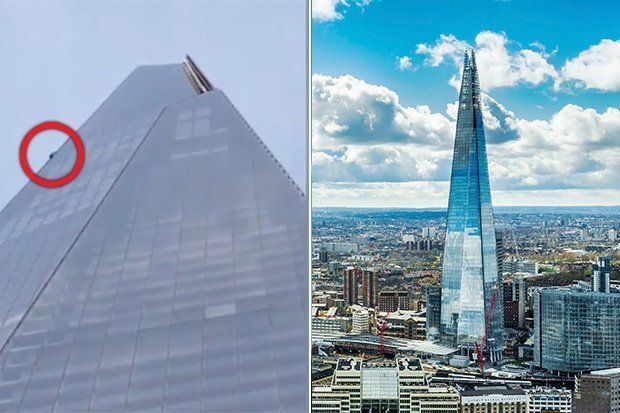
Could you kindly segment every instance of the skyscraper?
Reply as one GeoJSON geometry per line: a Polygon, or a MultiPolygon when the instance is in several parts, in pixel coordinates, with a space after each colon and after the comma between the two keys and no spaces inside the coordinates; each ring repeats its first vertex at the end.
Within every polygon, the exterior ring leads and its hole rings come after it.
{"type": "MultiPolygon", "coordinates": [[[[55,190],[28,183],[0,213],[0,386],[0,411],[22,412],[131,411],[307,411],[307,291],[307,200],[224,94],[210,84],[189,58],[184,64],[138,67],[79,129],[87,154],[82,173],[71,183],[55,190]]],[[[75,154],[70,142],[64,144],[39,172],[44,176],[55,176],[72,166],[75,154]]]]}
{"type": "Polygon", "coordinates": [[[441,316],[440,331],[442,340],[460,346],[473,348],[476,342],[482,344],[488,317],[488,328],[485,352],[490,355],[491,360],[500,359],[503,346],[503,316],[496,239],[493,217],[481,103],[481,95],[474,51],[465,54],[457,121],[451,179],[441,287],[441,316]],[[495,294],[499,295],[498,299],[492,300],[495,294]]]}

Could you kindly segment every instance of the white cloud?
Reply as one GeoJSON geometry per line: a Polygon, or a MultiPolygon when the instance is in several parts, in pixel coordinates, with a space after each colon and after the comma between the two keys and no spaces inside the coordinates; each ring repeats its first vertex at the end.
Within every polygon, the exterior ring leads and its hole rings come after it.
{"type": "Polygon", "coordinates": [[[349,75],[334,77],[316,74],[312,78],[312,93],[313,115],[312,119],[313,135],[313,144],[316,149],[338,147],[345,144],[366,144],[403,143],[432,145],[436,147],[446,146],[454,132],[454,126],[450,120],[440,113],[432,113],[428,106],[406,107],[400,104],[398,95],[393,91],[383,86],[373,85],[349,75]]]}
{"type": "Polygon", "coordinates": [[[344,18],[343,10],[351,6],[351,4],[362,8],[370,4],[372,0],[359,0],[351,2],[347,0],[312,0],[312,19],[323,22],[326,21],[332,21],[344,18]]]}
{"type": "Polygon", "coordinates": [[[578,86],[590,89],[597,89],[602,91],[615,92],[620,90],[620,40],[614,41],[606,39],[582,52],[575,58],[567,61],[562,69],[562,77],[566,82],[574,81],[578,86]]]}
{"type": "MultiPolygon", "coordinates": [[[[397,93],[382,86],[369,84],[351,76],[334,77],[313,75],[313,180],[324,205],[330,204],[329,191],[334,190],[334,201],[373,195],[372,205],[389,204],[387,195],[400,199],[399,191],[432,187],[432,193],[416,192],[426,202],[444,199],[432,206],[446,206],[456,115],[456,103],[447,104],[447,116],[432,112],[426,105],[414,108],[401,105],[397,93]]],[[[615,173],[620,169],[620,110],[612,107],[602,112],[569,104],[548,119],[523,120],[492,97],[483,94],[483,111],[493,192],[502,194],[504,200],[508,200],[512,192],[522,204],[541,204],[545,198],[550,204],[565,205],[570,197],[578,193],[600,194],[585,200],[584,204],[617,204],[619,198],[609,200],[601,197],[620,192],[620,183],[615,173]]],[[[579,204],[582,200],[574,199],[573,204],[579,204]]],[[[429,206],[416,203],[409,206],[429,206]]]]}
{"type": "MultiPolygon", "coordinates": [[[[544,46],[537,43],[534,47],[538,50],[522,49],[513,52],[509,51],[507,46],[509,42],[505,33],[499,33],[488,31],[482,31],[475,37],[475,47],[470,46],[464,41],[458,39],[453,35],[442,35],[432,44],[421,44],[417,45],[416,53],[426,55],[425,64],[432,66],[437,66],[445,62],[452,62],[456,68],[461,69],[465,50],[476,49],[476,58],[481,79],[481,88],[488,91],[496,88],[513,86],[520,84],[538,85],[548,80],[556,80],[559,76],[557,71],[547,60],[550,55],[544,51],[544,46]]],[[[460,73],[452,78],[449,83],[457,88],[460,83],[460,73]]]]}
{"type": "MultiPolygon", "coordinates": [[[[447,207],[449,186],[448,182],[409,182],[387,183],[330,183],[320,182],[312,184],[312,199],[313,207],[381,207],[420,208],[447,207]]],[[[560,190],[492,190],[493,206],[530,206],[534,205],[553,206],[616,206],[620,197],[620,189],[562,189],[560,190]]]]}
{"type": "Polygon", "coordinates": [[[399,71],[414,70],[413,65],[410,57],[406,56],[401,56],[403,57],[397,57],[397,62],[398,62],[397,66],[399,71]]]}

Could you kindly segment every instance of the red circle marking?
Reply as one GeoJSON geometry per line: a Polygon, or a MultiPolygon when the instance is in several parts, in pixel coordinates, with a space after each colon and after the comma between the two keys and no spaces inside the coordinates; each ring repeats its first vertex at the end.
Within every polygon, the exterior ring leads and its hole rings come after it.
{"type": "Polygon", "coordinates": [[[19,154],[19,158],[20,164],[24,172],[32,181],[41,186],[49,188],[55,188],[63,186],[75,179],[80,172],[83,166],[85,158],[85,152],[84,145],[79,135],[70,127],[60,122],[54,121],[46,121],[34,126],[24,137],[20,145],[19,154]],[[47,179],[39,176],[32,170],[28,162],[27,155],[27,149],[33,138],[38,134],[48,130],[56,130],[64,133],[70,137],[74,144],[77,152],[77,157],[75,165],[69,173],[62,177],[57,179],[47,179]]]}

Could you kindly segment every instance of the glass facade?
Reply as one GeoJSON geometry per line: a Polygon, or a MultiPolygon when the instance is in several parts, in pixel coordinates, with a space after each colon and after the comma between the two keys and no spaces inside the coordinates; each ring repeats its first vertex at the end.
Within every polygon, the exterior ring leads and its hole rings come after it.
{"type": "Polygon", "coordinates": [[[620,365],[620,299],[620,293],[603,293],[579,290],[567,287],[551,287],[538,289],[534,295],[534,361],[536,365],[550,371],[574,373],[585,371],[616,367],[620,365]]]}
{"type": "MultiPolygon", "coordinates": [[[[489,179],[481,105],[481,96],[474,53],[470,57],[466,52],[460,95],[451,179],[441,287],[441,312],[440,329],[441,339],[454,345],[473,346],[474,342],[481,343],[485,331],[486,317],[489,312],[492,297],[500,285],[500,281],[489,179]]],[[[490,318],[486,349],[497,358],[503,347],[503,316],[501,294],[499,290],[490,318]]]]}
{"type": "MultiPolygon", "coordinates": [[[[86,164],[76,181],[60,189],[45,189],[29,183],[0,214],[0,320],[0,411],[49,412],[102,411],[308,411],[307,379],[308,367],[307,200],[220,90],[197,94],[180,64],[139,68],[109,97],[79,131],[86,146],[86,164]]],[[[66,143],[40,172],[52,176],[72,161],[72,148],[66,143]]]]}

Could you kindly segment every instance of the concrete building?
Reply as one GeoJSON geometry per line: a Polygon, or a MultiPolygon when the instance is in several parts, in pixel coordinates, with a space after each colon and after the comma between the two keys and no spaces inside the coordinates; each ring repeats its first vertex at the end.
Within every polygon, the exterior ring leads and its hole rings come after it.
{"type": "Polygon", "coordinates": [[[370,268],[362,270],[362,293],[363,295],[362,302],[365,307],[371,307],[373,308],[378,305],[378,273],[374,268],[370,268]]]}
{"type": "Polygon", "coordinates": [[[351,327],[351,317],[336,317],[312,316],[311,319],[311,326],[312,332],[348,332],[351,327]]]}
{"type": "Polygon", "coordinates": [[[459,393],[451,387],[431,387],[419,359],[403,357],[398,357],[394,360],[384,360],[376,362],[367,362],[357,358],[338,359],[331,386],[312,388],[312,413],[354,413],[371,412],[436,413],[459,413],[459,393]]]}
{"type": "Polygon", "coordinates": [[[589,374],[582,375],[579,379],[575,391],[575,401],[576,413],[620,413],[620,368],[609,369],[594,371],[589,374]]]}
{"type": "Polygon", "coordinates": [[[379,317],[386,320],[388,322],[388,326],[385,331],[386,336],[387,335],[418,340],[426,340],[426,317],[420,314],[424,312],[397,310],[399,311],[388,313],[379,313],[379,317]]]}
{"type": "Polygon", "coordinates": [[[378,295],[378,305],[379,311],[386,312],[394,312],[398,310],[409,310],[409,296],[407,291],[381,291],[378,295]]]}
{"type": "Polygon", "coordinates": [[[357,271],[355,267],[348,267],[344,270],[343,277],[343,287],[344,293],[343,297],[344,299],[345,305],[353,305],[358,303],[358,294],[357,271]]]}
{"type": "Polygon", "coordinates": [[[572,395],[570,390],[566,389],[561,389],[542,387],[536,387],[528,389],[524,389],[529,398],[529,408],[528,413],[572,413],[572,395]]]}
{"type": "Polygon", "coordinates": [[[465,390],[460,392],[461,395],[462,413],[528,413],[528,408],[529,398],[523,389],[517,388],[508,388],[505,386],[475,386],[474,388],[465,390]]]}
{"type": "Polygon", "coordinates": [[[514,328],[525,328],[526,298],[527,295],[525,285],[524,277],[519,277],[503,283],[504,316],[504,323],[505,327],[514,328]]]}
{"type": "Polygon", "coordinates": [[[428,286],[426,289],[426,316],[427,324],[426,329],[428,338],[434,340],[438,337],[439,333],[441,310],[441,286],[428,286]]]}
{"type": "Polygon", "coordinates": [[[435,227],[424,227],[426,228],[422,228],[422,237],[425,238],[436,238],[437,234],[437,228],[435,227]]]}
{"type": "Polygon", "coordinates": [[[354,311],[352,315],[352,328],[351,333],[357,335],[366,334],[370,332],[370,315],[368,311],[364,309],[359,309],[361,310],[354,311]]]}

